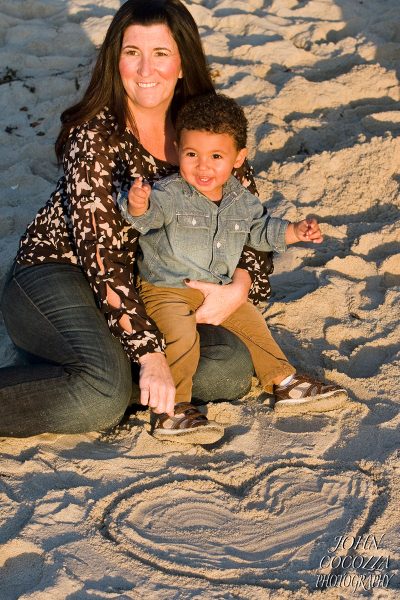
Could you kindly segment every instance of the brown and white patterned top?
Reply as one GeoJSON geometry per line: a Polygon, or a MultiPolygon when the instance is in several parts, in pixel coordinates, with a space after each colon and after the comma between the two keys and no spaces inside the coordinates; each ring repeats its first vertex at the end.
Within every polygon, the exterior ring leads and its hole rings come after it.
{"type": "MultiPolygon", "coordinates": [[[[134,286],[134,266],[139,234],[121,218],[116,199],[119,192],[128,190],[136,177],[141,176],[150,183],[176,172],[178,167],[156,158],[146,151],[133,134],[127,129],[116,142],[116,122],[111,113],[106,108],[89,122],[77,127],[71,132],[64,155],[63,164],[64,175],[60,178],[51,197],[29,226],[21,240],[17,258],[19,264],[40,264],[46,262],[58,262],[80,265],[91,287],[99,307],[105,315],[111,332],[119,339],[130,359],[135,362],[143,355],[149,352],[161,352],[164,347],[163,337],[152,320],[148,318],[134,286]],[[121,308],[115,309],[107,303],[107,285],[121,298],[121,308]],[[122,314],[129,317],[132,333],[127,332],[118,324],[122,314]],[[103,264],[103,271],[98,265],[103,264]]],[[[244,251],[239,266],[248,270],[253,282],[250,298],[256,303],[266,299],[269,294],[268,268],[270,256],[249,249],[244,251]]],[[[247,165],[234,175],[254,193],[256,191],[251,169],[247,165]]]]}

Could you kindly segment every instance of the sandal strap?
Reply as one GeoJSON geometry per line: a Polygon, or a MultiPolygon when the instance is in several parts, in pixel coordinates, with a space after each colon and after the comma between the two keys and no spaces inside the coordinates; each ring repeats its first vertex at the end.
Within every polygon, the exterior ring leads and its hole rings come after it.
{"type": "Polygon", "coordinates": [[[191,403],[182,403],[184,402],[175,404],[174,412],[174,416],[170,416],[167,414],[158,415],[159,428],[166,429],[189,429],[203,425],[208,422],[207,417],[202,413],[191,403]]]}
{"type": "Polygon", "coordinates": [[[280,392],[290,397],[290,392],[297,387],[297,392],[301,392],[300,398],[310,397],[338,389],[338,386],[330,384],[326,384],[311,377],[295,374],[291,382],[286,386],[281,388],[277,387],[275,391],[279,393],[280,392]]]}

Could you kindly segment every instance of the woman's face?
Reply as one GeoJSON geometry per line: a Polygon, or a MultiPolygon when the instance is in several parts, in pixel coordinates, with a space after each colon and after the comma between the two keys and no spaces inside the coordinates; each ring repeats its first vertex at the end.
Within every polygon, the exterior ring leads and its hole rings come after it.
{"type": "Polygon", "coordinates": [[[164,24],[155,24],[150,26],[132,25],[125,30],[123,39],[119,63],[119,70],[123,85],[129,100],[129,105],[132,111],[143,109],[162,109],[167,111],[172,99],[178,78],[182,78],[181,62],[178,47],[172,36],[170,29],[164,24]]]}

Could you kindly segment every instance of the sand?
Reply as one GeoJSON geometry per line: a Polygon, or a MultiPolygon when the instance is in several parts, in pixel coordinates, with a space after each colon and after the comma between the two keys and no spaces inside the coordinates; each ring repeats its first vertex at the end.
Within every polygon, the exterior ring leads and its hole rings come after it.
{"type": "MultiPolygon", "coordinates": [[[[147,434],[148,414],[140,411],[111,432],[71,436],[44,435],[24,440],[0,439],[0,599],[7,600],[149,599],[217,599],[398,598],[400,585],[399,370],[400,232],[399,220],[400,104],[399,94],[400,8],[398,0],[188,0],[187,4],[198,23],[217,87],[243,104],[250,121],[250,157],[256,171],[258,186],[272,213],[294,220],[317,214],[323,223],[325,244],[296,246],[276,259],[272,299],[263,312],[275,336],[298,369],[347,387],[352,401],[343,410],[322,414],[277,417],[270,407],[270,398],[255,385],[248,396],[240,401],[209,406],[209,416],[226,426],[225,438],[210,448],[157,442],[147,434]]],[[[116,0],[1,0],[0,5],[0,212],[0,284],[3,280],[27,223],[47,199],[58,176],[53,149],[60,112],[79,97],[112,14],[121,4],[116,0]]],[[[17,359],[2,323],[0,331],[0,365],[10,365],[17,359]]]]}

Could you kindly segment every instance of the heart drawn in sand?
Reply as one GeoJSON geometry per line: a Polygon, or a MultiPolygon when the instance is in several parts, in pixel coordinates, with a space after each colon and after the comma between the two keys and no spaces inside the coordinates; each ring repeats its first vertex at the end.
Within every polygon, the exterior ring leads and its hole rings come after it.
{"type": "Polygon", "coordinates": [[[318,570],[321,559],[333,545],[335,536],[358,530],[364,524],[374,498],[375,484],[366,474],[356,470],[338,472],[325,467],[282,466],[266,470],[252,479],[237,486],[219,482],[203,472],[199,475],[181,474],[135,484],[106,498],[97,506],[95,518],[101,521],[100,530],[103,536],[112,542],[115,550],[166,572],[221,581],[264,585],[273,580],[299,580],[299,573],[303,573],[305,582],[318,570]]]}

